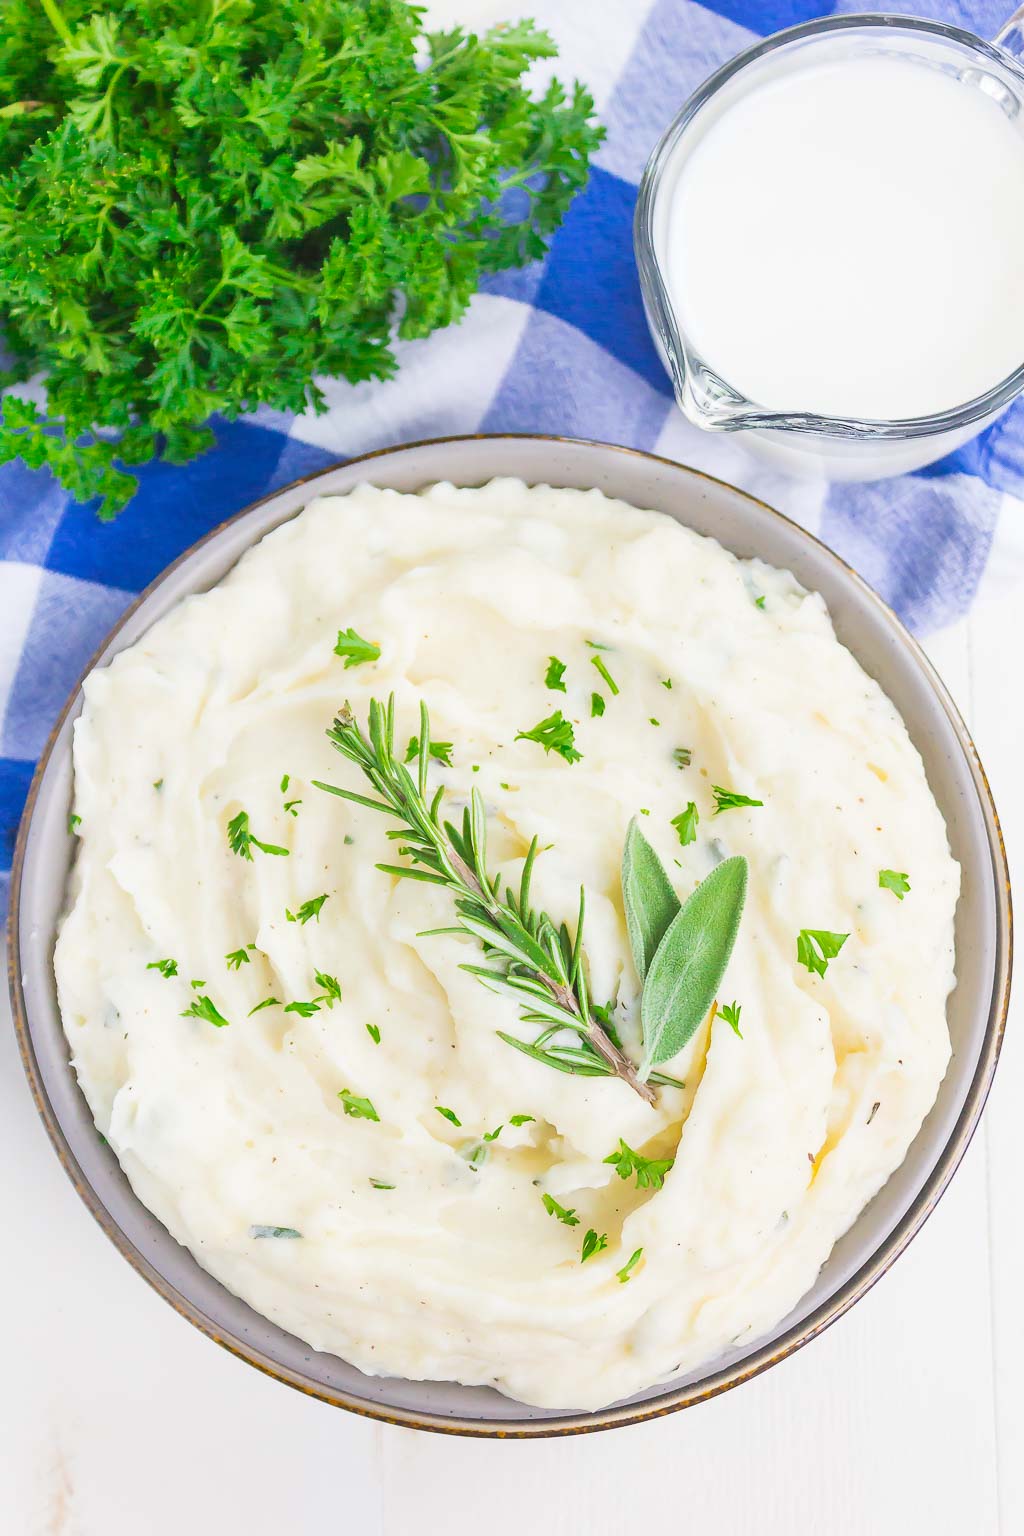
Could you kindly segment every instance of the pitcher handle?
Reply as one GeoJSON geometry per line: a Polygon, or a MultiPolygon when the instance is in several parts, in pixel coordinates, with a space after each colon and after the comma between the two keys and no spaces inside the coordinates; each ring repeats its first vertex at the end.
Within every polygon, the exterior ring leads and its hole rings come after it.
{"type": "Polygon", "coordinates": [[[995,44],[1017,58],[1024,58],[1024,3],[1012,13],[993,40],[995,44]]]}

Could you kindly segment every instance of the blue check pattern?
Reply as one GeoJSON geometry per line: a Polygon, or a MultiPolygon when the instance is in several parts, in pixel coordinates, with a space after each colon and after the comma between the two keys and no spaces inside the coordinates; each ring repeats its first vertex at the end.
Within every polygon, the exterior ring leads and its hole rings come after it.
{"type": "MultiPolygon", "coordinates": [[[[631,225],[637,187],[647,154],[683,99],[710,71],[757,38],[822,13],[821,0],[719,0],[705,6],[678,0],[602,0],[588,10],[589,52],[578,60],[564,41],[561,70],[586,75],[594,59],[622,63],[601,94],[600,110],[609,132],[590,181],[542,264],[493,278],[460,327],[404,349],[400,377],[384,386],[330,385],[327,417],[290,419],[270,412],[242,422],[216,424],[217,449],[185,468],[156,464],[143,470],[141,492],[112,525],[100,525],[92,508],[74,504],[48,476],[14,464],[0,468],[0,885],[9,870],[17,824],[37,757],[66,696],[95,647],[135,594],[181,551],[231,513],[293,479],[353,454],[423,436],[476,431],[535,431],[606,439],[679,457],[745,484],[811,526],[866,576],[911,627],[923,633],[961,618],[975,597],[1000,511],[1008,496],[1024,498],[1024,405],[1019,403],[982,437],[929,470],[875,486],[821,486],[812,496],[737,461],[735,446],[683,424],[647,332],[633,263],[631,225]]],[[[934,1],[934,14],[992,37],[1013,0],[934,1]]],[[[554,0],[522,7],[558,27],[554,0]]]]}

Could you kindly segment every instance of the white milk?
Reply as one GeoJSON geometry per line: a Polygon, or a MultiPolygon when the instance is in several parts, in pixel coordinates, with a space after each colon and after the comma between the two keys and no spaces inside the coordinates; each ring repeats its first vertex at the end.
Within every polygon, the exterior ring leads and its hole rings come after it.
{"type": "Polygon", "coordinates": [[[871,419],[905,419],[948,410],[986,392],[1024,363],[1024,127],[984,90],[919,62],[881,55],[800,67],[757,88],[722,111],[692,150],[684,140],[677,174],[670,164],[659,198],[657,245],[670,300],[685,337],[713,370],[748,399],[767,408],[871,419]]]}

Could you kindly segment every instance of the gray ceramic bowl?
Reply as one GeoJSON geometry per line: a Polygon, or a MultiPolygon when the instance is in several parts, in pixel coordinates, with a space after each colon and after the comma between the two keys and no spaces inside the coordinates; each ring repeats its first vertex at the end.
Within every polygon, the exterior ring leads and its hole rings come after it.
{"type": "Polygon", "coordinates": [[[71,1070],[55,997],[51,958],[73,851],[65,826],[71,794],[71,726],[82,705],[77,689],[55,727],[32,785],[16,851],[9,942],[11,991],[21,1050],[34,1097],[65,1169],[100,1224],[129,1261],[184,1316],[227,1349],[278,1379],[335,1405],[403,1425],[484,1436],[561,1434],[632,1423],[695,1403],[743,1381],[794,1352],[835,1320],[881,1276],[922,1225],[952,1176],[975,1128],[995,1070],[1008,1001],[1011,951],[1011,919],[1007,867],[991,795],[971,740],[947,693],[918,647],[878,597],[830,551],[771,508],[722,483],[667,460],[603,444],[532,437],[472,437],[423,442],[370,455],[298,482],[237,515],[185,554],[137,600],[93,661],[99,665],[132,643],[183,596],[215,585],[253,542],[321,494],[346,492],[362,480],[411,492],[441,479],[472,487],[499,475],[569,487],[594,487],[642,508],[659,509],[736,551],[793,570],[803,584],[824,594],[840,638],[895,701],[920,752],[965,879],[956,918],[958,983],[948,1005],[953,1057],[939,1097],[900,1169],[837,1245],[809,1295],[767,1338],[717,1359],[702,1370],[593,1414],[548,1412],[520,1405],[488,1389],[368,1377],[337,1357],[318,1353],[251,1310],[204,1271],[136,1199],[109,1148],[99,1139],[71,1070]]]}

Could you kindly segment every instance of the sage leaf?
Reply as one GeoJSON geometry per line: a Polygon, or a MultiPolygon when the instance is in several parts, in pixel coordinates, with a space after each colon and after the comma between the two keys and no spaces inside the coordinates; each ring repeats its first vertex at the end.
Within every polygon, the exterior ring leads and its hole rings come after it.
{"type": "Polygon", "coordinates": [[[660,943],[649,970],[642,995],[643,1058],[638,1073],[643,1082],[654,1067],[670,1059],[686,1044],[710,1009],[731,955],[745,900],[748,864],[741,855],[724,860],[706,877],[679,910],[660,943]]]}
{"type": "Polygon", "coordinates": [[[667,930],[680,909],[680,903],[658,856],[640,830],[635,817],[628,827],[623,853],[621,875],[624,906],[627,927],[635,968],[642,983],[667,930]]]}

